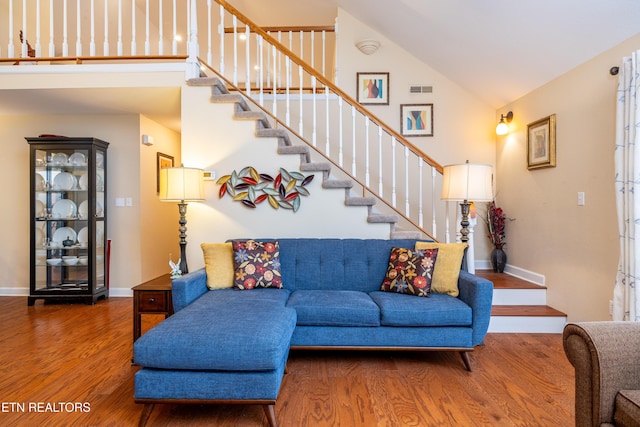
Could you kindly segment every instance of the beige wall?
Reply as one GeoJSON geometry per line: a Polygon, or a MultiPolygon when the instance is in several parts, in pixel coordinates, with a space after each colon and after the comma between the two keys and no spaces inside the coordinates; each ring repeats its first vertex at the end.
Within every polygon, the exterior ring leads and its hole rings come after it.
{"type": "MultiPolygon", "coordinates": [[[[388,106],[380,105],[367,106],[371,112],[399,132],[400,104],[430,103],[434,104],[434,137],[412,137],[408,140],[442,165],[465,162],[480,163],[495,165],[495,109],[429,66],[415,59],[410,53],[371,29],[340,8],[338,14],[339,31],[338,86],[355,98],[356,92],[356,72],[389,72],[390,87],[389,94],[390,102],[388,106]],[[366,38],[373,38],[381,42],[380,48],[372,55],[365,55],[354,46],[356,42],[366,38]],[[433,94],[409,94],[409,86],[414,84],[433,86],[433,94]]],[[[475,255],[476,261],[488,260],[490,248],[488,239],[484,238],[485,225],[482,221],[478,221],[475,240],[475,255]]]]}
{"type": "Polygon", "coordinates": [[[171,130],[144,116],[140,116],[140,133],[152,136],[155,143],[151,146],[139,144],[140,157],[139,174],[140,235],[141,265],[141,280],[145,281],[168,272],[170,268],[168,264],[169,255],[173,255],[173,260],[177,261],[179,255],[178,208],[175,203],[160,202],[157,193],[157,172],[156,168],[158,152],[169,155],[174,157],[175,166],[180,166],[180,134],[171,130]]]}
{"type": "Polygon", "coordinates": [[[610,66],[619,65],[621,58],[640,48],[640,34],[608,51],[499,110],[496,115],[513,110],[512,132],[508,136],[498,138],[497,153],[497,174],[498,202],[515,221],[508,224],[507,233],[509,264],[544,275],[548,289],[548,304],[568,314],[569,321],[609,320],[609,308],[618,260],[618,237],[615,200],[614,181],[615,106],[617,79],[609,74],[610,66]],[[551,114],[557,114],[557,168],[528,171],[526,166],[527,124],[551,114]],[[577,206],[577,192],[585,192],[586,206],[577,206]]]}

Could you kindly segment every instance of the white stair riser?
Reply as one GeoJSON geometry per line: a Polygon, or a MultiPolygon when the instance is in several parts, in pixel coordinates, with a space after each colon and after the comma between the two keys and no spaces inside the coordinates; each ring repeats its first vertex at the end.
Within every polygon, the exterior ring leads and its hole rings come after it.
{"type": "Polygon", "coordinates": [[[562,333],[564,327],[566,323],[566,316],[491,316],[488,332],[491,333],[562,333]]]}
{"type": "Polygon", "coordinates": [[[493,298],[493,305],[547,305],[546,298],[546,289],[542,288],[540,289],[494,289],[493,298]]]}

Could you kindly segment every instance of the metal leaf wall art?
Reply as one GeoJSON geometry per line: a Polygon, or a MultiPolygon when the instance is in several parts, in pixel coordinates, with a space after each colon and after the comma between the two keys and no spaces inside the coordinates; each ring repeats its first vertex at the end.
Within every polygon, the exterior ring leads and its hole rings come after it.
{"type": "Polygon", "coordinates": [[[258,204],[268,200],[269,205],[275,209],[281,208],[290,209],[297,213],[300,206],[301,196],[306,196],[310,194],[306,187],[314,178],[314,174],[306,176],[299,172],[286,170],[281,168],[275,178],[268,174],[260,174],[254,167],[248,166],[238,172],[234,170],[231,174],[220,177],[216,182],[221,186],[218,194],[220,199],[228,194],[234,201],[238,201],[250,208],[256,208],[258,204]]]}

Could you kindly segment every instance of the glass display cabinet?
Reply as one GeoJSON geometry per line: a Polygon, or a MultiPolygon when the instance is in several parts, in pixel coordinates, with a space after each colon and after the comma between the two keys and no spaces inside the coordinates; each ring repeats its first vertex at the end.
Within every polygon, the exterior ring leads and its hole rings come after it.
{"type": "Polygon", "coordinates": [[[100,298],[108,298],[108,287],[107,206],[107,149],[109,144],[94,137],[26,137],[30,147],[30,291],[27,305],[33,305],[37,299],[59,301],[80,300],[92,305],[100,298]]]}

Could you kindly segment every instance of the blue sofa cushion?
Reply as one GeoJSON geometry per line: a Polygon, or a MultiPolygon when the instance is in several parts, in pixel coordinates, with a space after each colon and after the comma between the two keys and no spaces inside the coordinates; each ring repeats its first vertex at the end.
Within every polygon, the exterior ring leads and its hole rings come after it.
{"type": "Polygon", "coordinates": [[[299,325],[336,326],[380,326],[380,311],[378,307],[366,293],[356,291],[340,290],[306,290],[293,292],[286,306],[296,310],[299,325]]]}
{"type": "Polygon", "coordinates": [[[342,290],[347,289],[366,293],[379,290],[387,268],[390,252],[393,247],[413,248],[417,240],[409,239],[386,240],[380,239],[311,239],[279,238],[282,277],[284,288],[292,290],[342,290]]]}
{"type": "Polygon", "coordinates": [[[253,294],[257,291],[235,291],[230,290],[210,291],[205,295],[159,324],[140,337],[134,344],[134,360],[136,364],[150,368],[184,370],[257,371],[274,370],[281,366],[288,353],[290,340],[296,324],[296,315],[295,310],[285,308],[277,297],[289,295],[285,290],[265,289],[265,296],[272,296],[273,300],[260,301],[256,298],[250,299],[241,298],[239,294],[253,294]],[[230,295],[231,291],[237,295],[230,295]]]}
{"type": "Polygon", "coordinates": [[[379,291],[368,294],[379,307],[381,314],[381,326],[408,326],[412,327],[429,326],[472,326],[472,309],[460,299],[444,294],[431,293],[430,298],[419,298],[409,295],[384,292],[379,291]]]}

